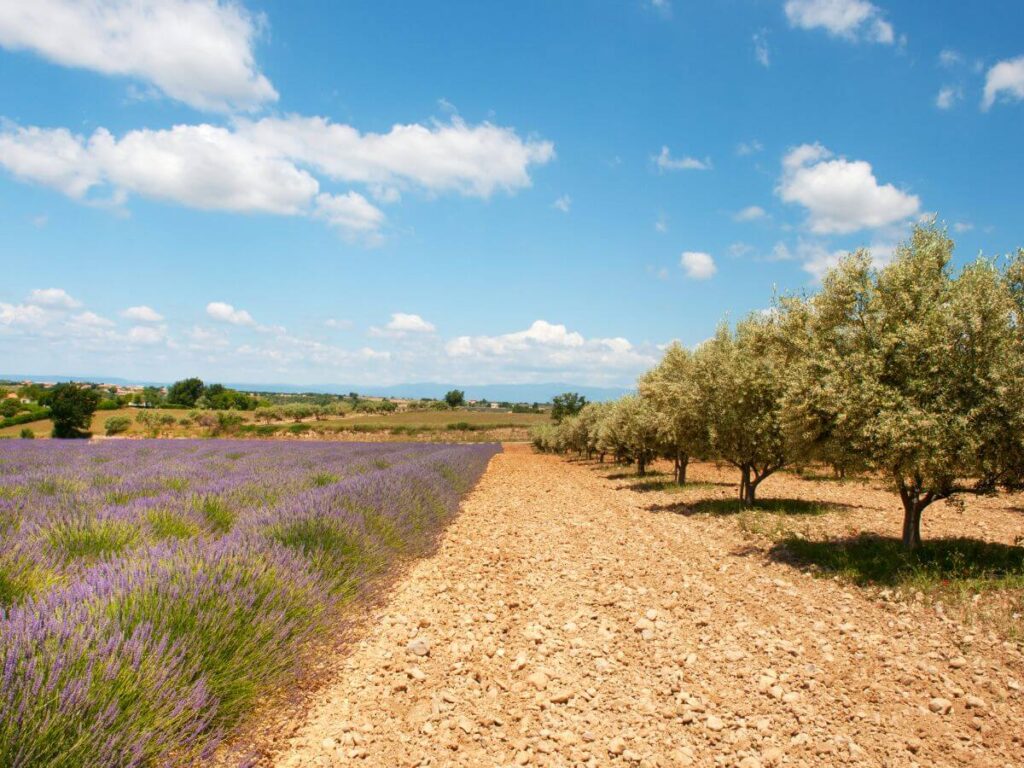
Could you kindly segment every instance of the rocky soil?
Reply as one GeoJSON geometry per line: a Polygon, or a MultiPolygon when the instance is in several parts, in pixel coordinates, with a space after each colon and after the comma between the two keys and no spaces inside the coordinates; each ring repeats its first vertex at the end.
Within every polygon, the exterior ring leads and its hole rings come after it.
{"type": "MultiPolygon", "coordinates": [[[[351,644],[322,661],[324,680],[300,714],[282,709],[250,737],[259,766],[732,766],[915,765],[1024,766],[1024,659],[1018,646],[983,628],[966,626],[929,603],[899,599],[807,574],[773,559],[730,518],[686,515],[681,494],[640,493],[612,471],[532,453],[526,446],[509,446],[493,463],[448,529],[436,555],[413,564],[372,612],[357,624],[351,644]]],[[[845,493],[851,506],[865,504],[864,514],[839,516],[832,526],[893,530],[900,523],[891,496],[881,490],[822,483],[813,486],[832,500],[845,493]]],[[[1024,532],[1019,511],[1003,509],[983,520],[997,539],[1024,532]]],[[[926,536],[943,524],[962,531],[967,519],[942,508],[925,524],[926,536]]],[[[763,492],[789,495],[791,479],[766,480],[763,492]]],[[[696,478],[716,482],[718,470],[705,466],[696,478]]],[[[735,492],[725,485],[703,489],[703,496],[735,492]]]]}

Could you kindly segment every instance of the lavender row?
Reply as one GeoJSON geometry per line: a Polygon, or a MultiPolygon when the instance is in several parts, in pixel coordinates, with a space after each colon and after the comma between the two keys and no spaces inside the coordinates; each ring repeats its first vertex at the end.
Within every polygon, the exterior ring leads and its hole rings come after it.
{"type": "Polygon", "coordinates": [[[0,443],[0,766],[99,766],[182,765],[202,758],[251,706],[256,697],[295,672],[305,642],[336,615],[340,604],[358,598],[397,557],[424,553],[498,448],[484,445],[307,444],[230,441],[122,441],[94,444],[48,441],[44,444],[0,443]]]}

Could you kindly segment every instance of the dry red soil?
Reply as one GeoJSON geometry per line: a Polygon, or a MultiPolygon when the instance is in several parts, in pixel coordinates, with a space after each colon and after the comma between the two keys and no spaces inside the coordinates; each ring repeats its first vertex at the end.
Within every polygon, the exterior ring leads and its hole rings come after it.
{"type": "MultiPolygon", "coordinates": [[[[768,556],[768,545],[734,518],[685,514],[688,501],[735,493],[735,473],[702,464],[690,476],[707,484],[681,493],[640,492],[617,470],[534,453],[513,444],[495,458],[432,556],[412,564],[352,632],[352,641],[321,661],[322,681],[300,707],[281,708],[236,748],[254,748],[258,764],[271,766],[832,766],[1024,766],[1024,657],[1019,646],[983,624],[968,624],[929,600],[903,599],[803,572],[768,556]]],[[[864,484],[815,483],[784,475],[764,481],[762,495],[819,499],[844,504],[843,511],[800,522],[809,535],[872,530],[895,536],[900,524],[898,504],[889,492],[864,484]]],[[[1004,498],[973,502],[965,514],[941,504],[926,514],[924,536],[967,535],[1010,543],[1024,531],[1024,515],[1004,498]]]]}

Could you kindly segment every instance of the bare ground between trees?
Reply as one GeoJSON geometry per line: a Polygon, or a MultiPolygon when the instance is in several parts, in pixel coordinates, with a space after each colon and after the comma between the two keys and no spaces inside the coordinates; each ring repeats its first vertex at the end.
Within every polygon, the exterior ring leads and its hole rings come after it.
{"type": "MultiPolygon", "coordinates": [[[[785,473],[764,481],[763,498],[794,498],[842,505],[827,514],[684,514],[696,501],[735,496],[735,474],[706,464],[693,468],[691,490],[642,488],[619,469],[535,454],[523,445],[509,445],[494,461],[431,557],[414,563],[356,629],[351,645],[322,660],[315,693],[298,707],[279,707],[233,747],[233,754],[253,750],[258,765],[296,766],[715,765],[941,765],[1012,766],[1024,764],[1024,654],[1001,631],[930,602],[813,576],[775,556],[773,529],[796,526],[806,538],[851,537],[867,531],[896,537],[901,517],[897,497],[867,484],[801,480],[785,473]]],[[[938,504],[925,515],[924,537],[967,536],[1010,545],[1024,530],[1024,515],[1015,499],[1000,498],[969,501],[966,514],[938,504]]]]}

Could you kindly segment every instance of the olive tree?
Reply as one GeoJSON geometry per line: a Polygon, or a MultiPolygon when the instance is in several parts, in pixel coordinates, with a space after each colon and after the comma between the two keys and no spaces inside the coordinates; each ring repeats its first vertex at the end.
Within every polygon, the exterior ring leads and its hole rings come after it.
{"type": "Polygon", "coordinates": [[[922,512],[938,499],[961,499],[960,494],[1019,487],[1024,476],[1024,374],[1022,347],[1022,307],[1019,276],[1024,274],[1021,254],[1005,271],[982,258],[953,275],[950,266],[953,244],[944,231],[933,224],[916,228],[909,243],[898,247],[890,264],[876,269],[866,251],[850,255],[826,276],[820,293],[806,300],[792,299],[780,305],[786,340],[793,353],[786,398],[786,426],[794,444],[846,457],[864,469],[883,473],[900,495],[904,512],[902,540],[907,549],[919,546],[922,512]]]}
{"type": "Polygon", "coordinates": [[[627,395],[613,403],[600,423],[598,440],[599,450],[612,454],[619,460],[635,462],[638,475],[644,475],[649,464],[657,455],[659,443],[658,420],[656,412],[648,402],[636,395],[627,395]]]}
{"type": "Polygon", "coordinates": [[[690,457],[707,455],[709,448],[709,427],[705,409],[705,392],[694,354],[676,342],[667,348],[660,363],[641,377],[639,387],[640,396],[651,404],[657,416],[660,444],[663,452],[673,461],[675,483],[684,484],[690,457]]]}
{"type": "Polygon", "coordinates": [[[782,406],[785,387],[781,360],[776,351],[777,319],[774,314],[756,313],[738,324],[734,333],[723,323],[714,337],[700,346],[695,355],[695,366],[704,390],[703,408],[707,418],[711,454],[734,465],[741,473],[739,496],[741,503],[749,506],[755,504],[757,488],[762,481],[788,463],[786,439],[782,419],[782,406]]]}

